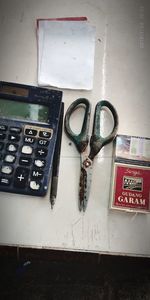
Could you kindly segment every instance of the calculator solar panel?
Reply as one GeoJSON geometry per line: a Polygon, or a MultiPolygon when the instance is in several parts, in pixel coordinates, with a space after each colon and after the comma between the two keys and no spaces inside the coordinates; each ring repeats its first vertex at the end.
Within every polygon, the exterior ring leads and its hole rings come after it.
{"type": "Polygon", "coordinates": [[[62,92],[43,88],[4,82],[0,82],[0,191],[18,193],[31,195],[44,196],[47,191],[50,179],[52,169],[53,159],[57,137],[57,133],[62,100],[62,92]]]}

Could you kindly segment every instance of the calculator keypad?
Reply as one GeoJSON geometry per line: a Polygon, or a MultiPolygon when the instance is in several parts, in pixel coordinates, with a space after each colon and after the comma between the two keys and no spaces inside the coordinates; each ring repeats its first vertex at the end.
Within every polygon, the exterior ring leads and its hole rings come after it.
{"type": "Polygon", "coordinates": [[[4,159],[5,162],[10,163],[14,163],[16,158],[14,155],[8,154],[7,154],[4,159]]]}
{"type": "Polygon", "coordinates": [[[3,167],[2,165],[1,172],[1,173],[9,175],[10,174],[13,172],[13,168],[12,167],[8,165],[4,165],[3,167]]]}
{"type": "Polygon", "coordinates": [[[6,146],[6,150],[9,152],[17,152],[18,146],[17,144],[7,144],[6,146]]]}
{"type": "Polygon", "coordinates": [[[17,190],[21,191],[25,191],[29,194],[35,194],[47,187],[44,187],[44,171],[47,163],[47,159],[50,141],[53,135],[53,129],[29,125],[21,126],[8,126],[5,124],[0,124],[0,186],[11,187],[12,192],[14,188],[17,193],[17,190]]]}
{"type": "Polygon", "coordinates": [[[29,173],[29,169],[21,167],[17,167],[19,168],[16,168],[14,176],[15,180],[14,178],[14,186],[17,188],[25,188],[27,184],[29,173]]]}

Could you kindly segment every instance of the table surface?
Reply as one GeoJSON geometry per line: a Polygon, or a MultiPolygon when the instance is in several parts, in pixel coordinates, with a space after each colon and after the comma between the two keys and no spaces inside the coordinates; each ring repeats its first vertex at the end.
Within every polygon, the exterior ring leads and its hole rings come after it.
{"type": "MultiPolygon", "coordinates": [[[[80,0],[76,1],[70,0],[41,1],[33,0],[0,0],[0,80],[27,84],[32,85],[37,85],[37,52],[36,29],[36,18],[42,18],[80,16],[86,16],[92,25],[96,26],[96,43],[94,77],[94,85],[92,91],[63,90],[63,97],[66,110],[72,101],[80,97],[87,97],[92,102],[92,115],[96,102],[102,99],[107,99],[116,107],[120,120],[118,133],[145,137],[149,137],[150,123],[150,107],[149,92],[150,62],[149,58],[150,48],[150,37],[149,32],[150,24],[150,1],[110,0],[80,0]]],[[[112,145],[107,145],[95,159],[92,184],[88,207],[85,214],[80,213],[78,209],[78,186],[80,167],[80,158],[74,145],[69,143],[68,139],[63,132],[60,166],[60,172],[57,201],[52,211],[49,201],[49,193],[45,198],[32,197],[0,192],[0,244],[53,249],[57,249],[140,256],[150,256],[150,215],[113,211],[109,209],[112,160],[112,145]]]]}

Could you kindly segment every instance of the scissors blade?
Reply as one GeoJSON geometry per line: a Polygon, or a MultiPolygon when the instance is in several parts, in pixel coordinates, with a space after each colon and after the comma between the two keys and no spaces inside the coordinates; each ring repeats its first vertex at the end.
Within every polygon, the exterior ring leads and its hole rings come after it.
{"type": "Polygon", "coordinates": [[[82,210],[85,212],[87,205],[89,197],[91,184],[92,180],[92,169],[93,171],[92,165],[92,161],[88,158],[86,158],[83,162],[81,166],[80,180],[79,185],[79,208],[80,212],[82,210]]]}

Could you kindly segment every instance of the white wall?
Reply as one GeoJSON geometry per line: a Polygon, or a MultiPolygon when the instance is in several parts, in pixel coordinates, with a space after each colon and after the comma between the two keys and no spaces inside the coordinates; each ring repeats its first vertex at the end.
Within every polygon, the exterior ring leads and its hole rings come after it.
{"type": "MultiPolygon", "coordinates": [[[[64,90],[63,99],[65,103],[65,111],[72,101],[79,97],[86,97],[92,102],[92,113],[96,103],[101,99],[108,99],[117,109],[120,121],[118,133],[132,135],[149,137],[150,127],[150,106],[149,93],[150,63],[149,59],[150,47],[149,23],[150,17],[150,6],[149,1],[135,0],[80,0],[76,1],[70,0],[41,1],[37,0],[0,0],[0,80],[16,82],[33,85],[37,85],[37,55],[36,32],[36,18],[42,18],[76,16],[87,16],[91,24],[96,26],[96,42],[94,86],[92,91],[74,91],[64,90]]],[[[0,244],[61,249],[88,251],[92,252],[150,256],[150,216],[123,212],[116,212],[108,210],[111,178],[112,145],[106,146],[95,160],[91,193],[87,209],[84,215],[78,211],[78,186],[80,167],[80,160],[74,144],[70,146],[68,138],[63,133],[58,196],[53,211],[51,210],[48,196],[44,198],[32,197],[0,193],[0,244]]]]}

